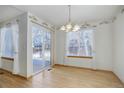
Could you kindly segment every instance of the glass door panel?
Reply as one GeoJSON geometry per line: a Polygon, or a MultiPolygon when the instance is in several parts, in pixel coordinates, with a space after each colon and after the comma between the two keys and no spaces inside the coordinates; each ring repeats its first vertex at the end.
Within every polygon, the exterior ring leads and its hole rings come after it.
{"type": "Polygon", "coordinates": [[[44,44],[44,56],[43,56],[46,63],[46,66],[50,65],[51,55],[51,33],[47,31],[45,32],[44,33],[44,42],[43,40],[44,44]]]}
{"type": "Polygon", "coordinates": [[[36,24],[33,24],[32,27],[32,44],[33,52],[33,56],[32,61],[33,59],[33,72],[36,73],[44,69],[45,68],[50,66],[51,58],[51,33],[41,26],[36,24]]]}

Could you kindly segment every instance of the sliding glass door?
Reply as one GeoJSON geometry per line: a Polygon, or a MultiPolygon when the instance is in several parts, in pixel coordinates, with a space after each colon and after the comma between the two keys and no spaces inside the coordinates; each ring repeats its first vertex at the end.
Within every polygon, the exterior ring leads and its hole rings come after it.
{"type": "Polygon", "coordinates": [[[33,23],[32,28],[32,41],[33,55],[32,53],[33,57],[32,55],[33,63],[32,61],[33,65],[33,72],[36,73],[41,71],[46,68],[50,66],[51,62],[51,32],[47,29],[39,25],[33,23]]]}

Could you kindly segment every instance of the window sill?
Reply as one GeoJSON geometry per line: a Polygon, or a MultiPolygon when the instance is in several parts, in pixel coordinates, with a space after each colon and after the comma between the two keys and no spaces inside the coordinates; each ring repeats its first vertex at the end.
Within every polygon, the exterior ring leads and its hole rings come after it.
{"type": "Polygon", "coordinates": [[[82,58],[93,59],[93,57],[91,56],[67,56],[65,57],[72,58],[82,58]]]}
{"type": "Polygon", "coordinates": [[[3,59],[14,61],[14,58],[10,57],[0,57],[3,59]]]}

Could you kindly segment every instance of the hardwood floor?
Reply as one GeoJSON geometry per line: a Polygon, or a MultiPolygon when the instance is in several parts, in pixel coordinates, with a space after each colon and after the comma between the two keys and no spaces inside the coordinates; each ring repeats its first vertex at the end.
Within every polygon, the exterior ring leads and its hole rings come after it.
{"type": "Polygon", "coordinates": [[[0,74],[0,85],[1,89],[3,87],[11,88],[12,87],[17,88],[15,87],[28,88],[33,87],[40,88],[38,87],[47,88],[80,88],[91,88],[100,88],[98,87],[105,88],[120,88],[124,87],[117,77],[111,72],[101,71],[96,71],[84,69],[70,67],[58,66],[54,66],[54,68],[52,70],[48,71],[44,71],[34,76],[28,80],[25,79],[17,76],[15,76],[7,72],[3,71],[4,73],[5,74],[0,74]]]}

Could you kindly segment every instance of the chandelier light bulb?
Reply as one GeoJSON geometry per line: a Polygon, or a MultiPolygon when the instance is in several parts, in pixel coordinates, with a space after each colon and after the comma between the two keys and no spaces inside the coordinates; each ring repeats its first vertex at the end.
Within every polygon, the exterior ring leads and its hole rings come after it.
{"type": "Polygon", "coordinates": [[[66,25],[66,28],[69,30],[73,29],[72,28],[72,27],[71,23],[70,23],[66,25]]]}
{"type": "Polygon", "coordinates": [[[65,26],[63,26],[59,29],[62,30],[64,30],[62,31],[66,30],[65,26]]]}
{"type": "Polygon", "coordinates": [[[75,25],[73,29],[74,32],[79,30],[80,28],[80,26],[79,25],[75,25]]]}

